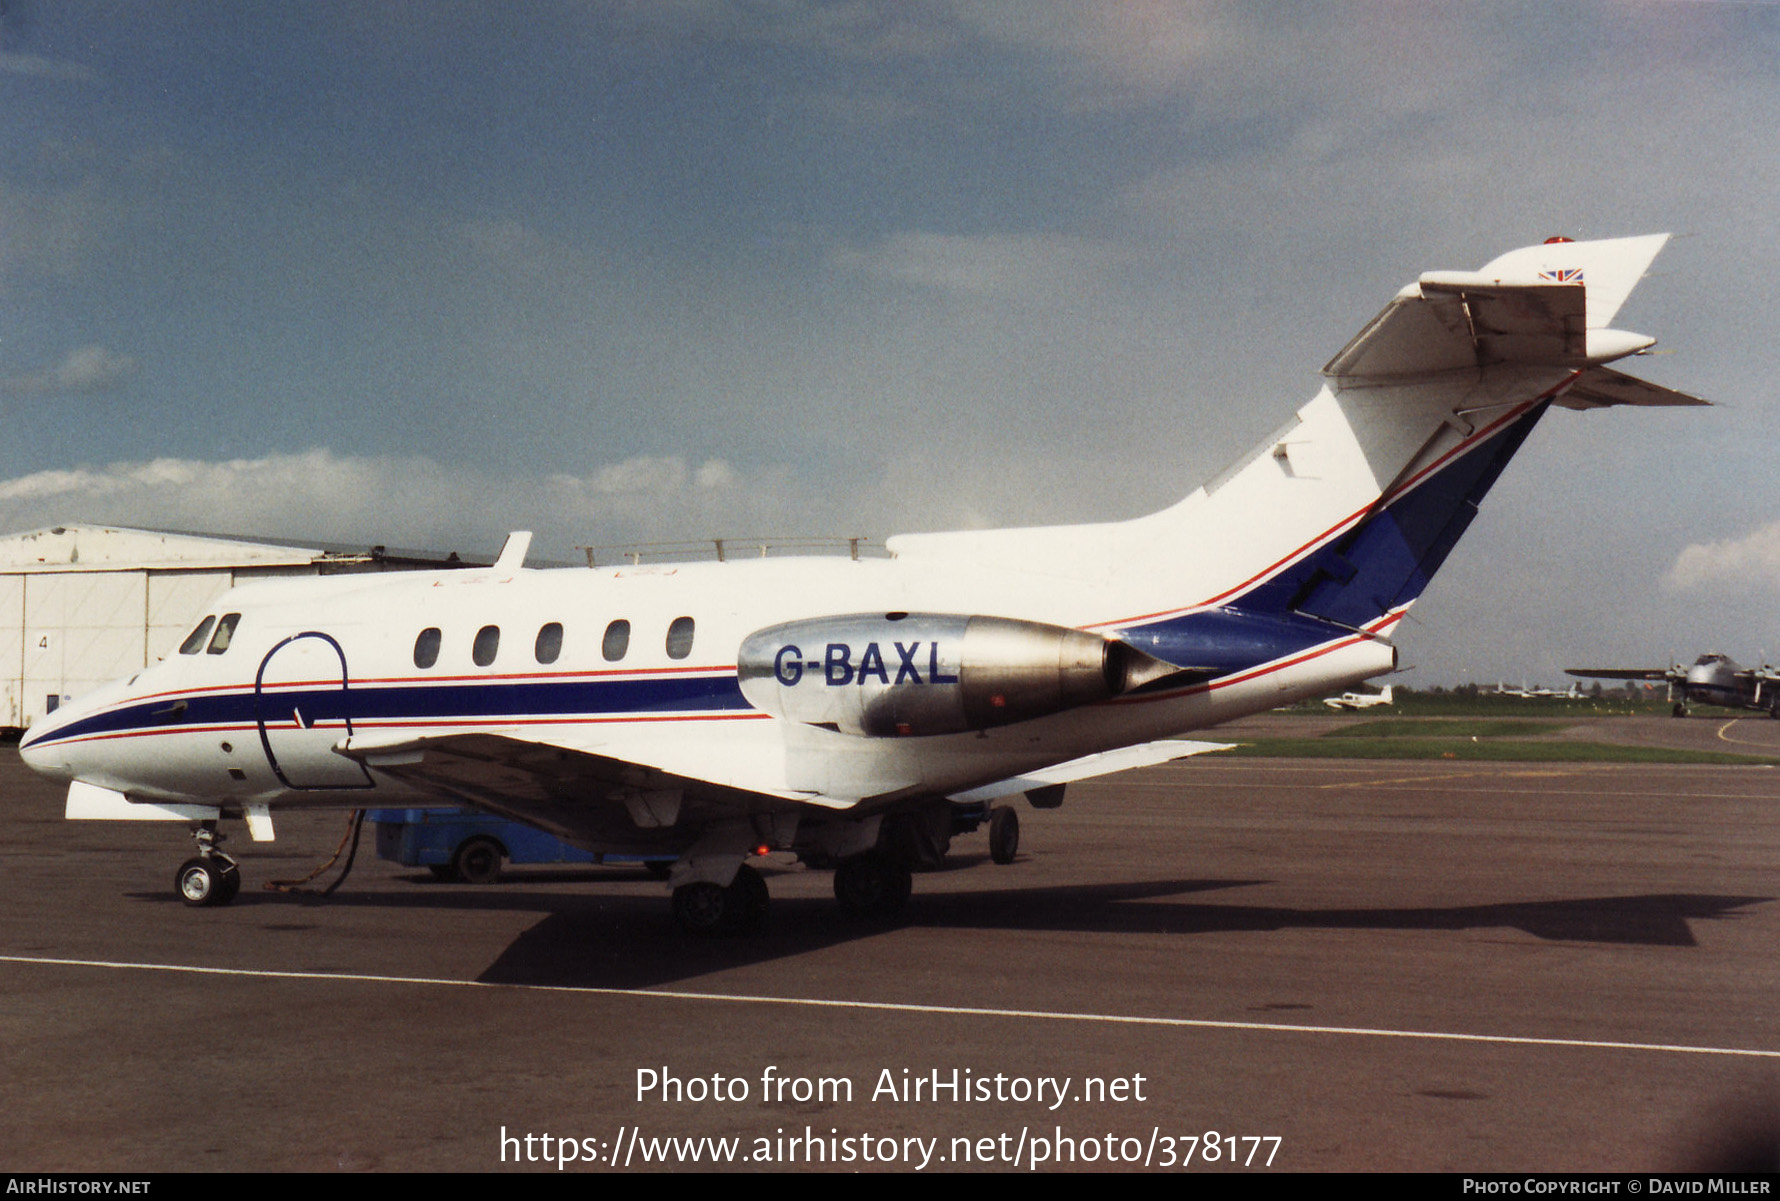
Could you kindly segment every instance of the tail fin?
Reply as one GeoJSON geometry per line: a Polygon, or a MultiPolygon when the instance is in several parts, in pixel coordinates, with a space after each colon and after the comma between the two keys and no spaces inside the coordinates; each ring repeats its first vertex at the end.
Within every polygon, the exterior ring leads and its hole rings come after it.
{"type": "Polygon", "coordinates": [[[1088,526],[896,537],[888,545],[896,555],[964,557],[983,567],[1032,568],[1098,585],[1108,605],[1131,616],[1101,623],[1172,663],[1217,668],[1229,654],[1248,658],[1326,640],[1333,628],[1381,634],[1417,599],[1473,518],[1485,494],[1552,402],[1585,409],[1615,404],[1697,404],[1703,402],[1609,370],[1602,364],[1648,348],[1654,339],[1611,329],[1609,325],[1668,235],[1588,242],[1554,241],[1507,253],[1476,272],[1431,271],[1403,289],[1323,370],[1324,387],[1286,426],[1218,477],[1167,510],[1134,521],[1088,526]]]}
{"type": "Polygon", "coordinates": [[[1647,348],[1655,339],[1610,329],[1609,324],[1667,237],[1658,235],[1596,242],[1553,242],[1509,252],[1477,272],[1430,272],[1408,286],[1324,368],[1325,387],[1289,425],[1222,477],[1173,508],[1134,524],[1150,553],[1132,553],[1120,567],[1130,585],[1167,576],[1176,596],[1191,596],[1203,574],[1195,565],[1222,562],[1229,582],[1218,588],[1199,584],[1199,604],[1277,617],[1305,618],[1374,633],[1389,626],[1419,597],[1475,515],[1483,498],[1552,401],[1586,408],[1614,404],[1699,404],[1704,402],[1608,370],[1600,364],[1647,348]]]}

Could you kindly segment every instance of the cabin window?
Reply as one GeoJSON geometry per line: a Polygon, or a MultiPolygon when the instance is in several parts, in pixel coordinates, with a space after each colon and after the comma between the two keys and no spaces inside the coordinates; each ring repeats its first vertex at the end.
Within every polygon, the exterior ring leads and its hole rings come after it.
{"type": "Polygon", "coordinates": [[[683,616],[678,618],[670,625],[666,639],[666,653],[670,659],[678,660],[687,658],[691,653],[694,637],[694,621],[691,617],[683,616]]]}
{"type": "Polygon", "coordinates": [[[194,655],[199,653],[203,648],[215,619],[214,615],[207,615],[188,636],[179,648],[179,653],[185,655],[194,655]]]}
{"type": "Polygon", "coordinates": [[[238,612],[225,615],[219,620],[207,650],[207,654],[220,655],[227,651],[231,643],[233,635],[241,616],[238,612]]]}
{"type": "Polygon", "coordinates": [[[611,622],[606,629],[602,642],[602,655],[607,662],[615,662],[623,659],[627,653],[630,634],[630,624],[628,620],[620,619],[611,622]]]}
{"type": "Polygon", "coordinates": [[[493,663],[497,655],[500,637],[500,630],[498,626],[490,625],[481,628],[475,638],[472,650],[472,660],[478,666],[487,666],[493,663]]]}
{"type": "Polygon", "coordinates": [[[540,627],[535,644],[535,658],[541,664],[550,664],[555,662],[561,654],[563,627],[561,623],[553,622],[540,627]]]}
{"type": "Polygon", "coordinates": [[[427,669],[433,667],[437,662],[442,640],[441,629],[434,627],[430,627],[421,631],[416,640],[413,653],[413,660],[416,668],[427,669]]]}

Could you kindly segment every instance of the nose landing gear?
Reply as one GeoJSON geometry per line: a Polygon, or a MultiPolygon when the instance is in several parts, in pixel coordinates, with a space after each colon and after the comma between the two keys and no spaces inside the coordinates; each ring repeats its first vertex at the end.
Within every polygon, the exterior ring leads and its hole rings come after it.
{"type": "Polygon", "coordinates": [[[240,874],[236,861],[216,848],[222,838],[216,833],[216,821],[204,821],[194,826],[192,832],[199,854],[181,864],[175,875],[175,890],[184,904],[195,907],[207,907],[229,904],[240,890],[240,874]]]}

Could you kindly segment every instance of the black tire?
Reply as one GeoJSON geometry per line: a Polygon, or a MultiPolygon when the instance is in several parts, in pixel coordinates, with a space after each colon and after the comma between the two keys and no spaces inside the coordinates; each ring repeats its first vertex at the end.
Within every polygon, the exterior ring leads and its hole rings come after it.
{"type": "MultiPolygon", "coordinates": [[[[235,895],[224,882],[225,872],[222,865],[206,857],[194,857],[181,865],[175,875],[175,890],[184,904],[194,907],[209,907],[224,904],[235,895]]],[[[237,889],[239,876],[234,873],[237,889]]]]}
{"type": "Polygon", "coordinates": [[[767,914],[770,898],[764,879],[757,870],[745,864],[739,868],[735,878],[726,890],[725,933],[748,933],[758,928],[767,914]]]}
{"type": "Polygon", "coordinates": [[[1020,835],[1018,814],[1013,808],[1001,807],[994,810],[990,819],[989,843],[992,861],[999,865],[1012,864],[1018,852],[1020,835]]]}
{"type": "Polygon", "coordinates": [[[714,937],[726,931],[726,916],[730,907],[728,890],[706,880],[680,886],[674,890],[672,904],[675,921],[685,933],[698,937],[714,937]]]}
{"type": "Polygon", "coordinates": [[[836,869],[834,883],[835,896],[844,911],[855,916],[872,920],[892,920],[906,908],[912,889],[912,875],[906,865],[879,852],[873,851],[843,859],[836,869]]]}
{"type": "Polygon", "coordinates": [[[214,903],[218,905],[226,905],[231,903],[239,893],[241,885],[241,876],[239,870],[232,862],[223,866],[220,876],[218,897],[214,903]]]}
{"type": "Polygon", "coordinates": [[[1686,718],[1688,715],[1688,710],[1685,704],[1681,703],[1675,703],[1672,708],[1672,716],[1676,718],[1686,718]]]}
{"type": "Polygon", "coordinates": [[[503,851],[499,844],[492,839],[478,836],[467,840],[457,848],[453,856],[452,867],[457,877],[466,883],[475,884],[491,884],[498,880],[502,871],[503,851]]]}

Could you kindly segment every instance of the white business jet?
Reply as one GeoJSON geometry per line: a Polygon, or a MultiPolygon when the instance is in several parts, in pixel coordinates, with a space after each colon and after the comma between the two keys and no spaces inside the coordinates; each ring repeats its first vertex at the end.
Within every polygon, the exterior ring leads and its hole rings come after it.
{"type": "Polygon", "coordinates": [[[187,903],[225,903],[239,889],[239,869],[216,845],[216,821],[240,816],[262,837],[277,807],[463,804],[528,823],[590,850],[678,857],[671,878],[676,919],[696,933],[746,929],[766,912],[766,886],[747,858],[774,849],[836,864],[835,895],[851,911],[893,914],[909,896],[911,857],[948,837],[954,806],[1026,798],[1040,808],[1058,805],[1068,782],[1215,749],[1179,735],[1359,683],[1395,668],[1394,629],[1453,548],[1489,488],[1547,408],[1705,403],[1604,367],[1655,342],[1609,324],[1666,239],[1661,235],[1583,243],[1560,239],[1514,251],[1473,272],[1424,273],[1325,366],[1320,392],[1272,436],[1215,479],[1158,514],[1111,524],[895,536],[886,559],[809,558],[541,570],[523,567],[529,534],[514,534],[492,569],[260,582],[229,591],[166,660],[68,703],[31,726],[20,747],[32,768],[68,781],[70,817],[161,817],[192,821],[199,851],[175,876],[187,903]]]}

